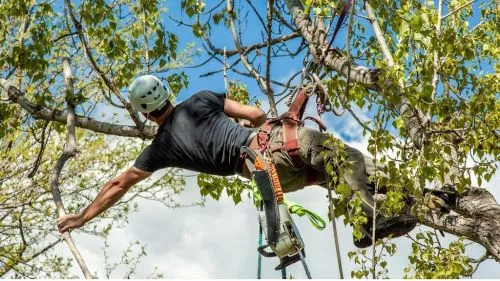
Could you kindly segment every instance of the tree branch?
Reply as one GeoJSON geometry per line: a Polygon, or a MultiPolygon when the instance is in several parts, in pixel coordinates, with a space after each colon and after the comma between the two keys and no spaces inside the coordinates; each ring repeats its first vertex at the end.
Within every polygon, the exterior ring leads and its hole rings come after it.
{"type": "MultiPolygon", "coordinates": [[[[74,79],[70,65],[69,58],[63,58],[63,64],[64,82],[66,94],[67,108],[67,119],[68,141],[51,174],[50,185],[53,198],[55,202],[59,218],[65,215],[64,207],[62,201],[60,193],[58,180],[65,163],[77,153],[77,149],[75,131],[75,108],[72,103],[74,98],[74,87],[73,83],[74,79]]],[[[93,279],[84,261],[74,243],[69,232],[65,232],[61,235],[68,245],[72,253],[79,265],[86,279],[93,279]]]]}
{"type": "MultiPolygon", "coordinates": [[[[325,32],[324,27],[314,27],[307,15],[304,14],[304,10],[300,0],[284,0],[291,14],[295,24],[305,40],[308,42],[310,51],[315,60],[319,60],[326,51],[324,62],[326,67],[339,73],[347,78],[348,66],[347,58],[339,52],[327,50],[324,41],[320,40],[325,32]]],[[[377,89],[379,70],[375,69],[371,69],[352,63],[350,71],[351,78],[355,81],[360,83],[371,89],[377,89]]]]}
{"type": "MultiPolygon", "coordinates": [[[[404,84],[400,81],[398,81],[398,88],[396,88],[397,94],[401,97],[401,101],[398,106],[400,114],[406,120],[405,124],[408,134],[413,141],[416,147],[421,147],[424,140],[424,133],[426,128],[430,123],[430,118],[418,109],[413,109],[408,100],[405,96],[401,94],[401,90],[404,88],[404,84]]],[[[373,29],[376,37],[380,45],[387,63],[389,67],[394,67],[394,61],[377,21],[373,9],[368,1],[365,1],[365,8],[369,17],[370,17],[373,29]]]]}
{"type": "Polygon", "coordinates": [[[439,13],[439,18],[437,19],[443,20],[450,16],[454,14],[463,8],[477,1],[478,0],[472,0],[460,6],[454,10],[445,15],[441,17],[439,13]]]}
{"type": "MultiPolygon", "coordinates": [[[[268,0],[267,3],[267,14],[267,24],[266,28],[267,32],[267,42],[266,63],[266,85],[267,93],[265,93],[269,96],[273,95],[271,88],[270,82],[271,78],[270,79],[271,63],[271,44],[272,22],[272,18],[273,12],[274,0],[268,0]]],[[[276,114],[277,116],[277,111],[276,114]]]]}
{"type": "MultiPolygon", "coordinates": [[[[135,126],[119,125],[109,123],[100,121],[87,117],[79,116],[75,115],[75,125],[78,127],[90,130],[99,133],[127,137],[132,137],[144,139],[153,139],[157,128],[153,126],[145,126],[142,131],[138,130],[135,126]]],[[[22,92],[17,88],[13,86],[5,79],[0,79],[0,90],[3,89],[8,95],[9,100],[20,105],[25,110],[34,118],[47,120],[50,121],[55,121],[59,123],[66,123],[66,116],[64,112],[56,109],[51,109],[42,107],[33,103],[24,97],[22,92]]]]}
{"type": "Polygon", "coordinates": [[[243,64],[254,78],[255,78],[258,84],[263,91],[267,95],[269,102],[272,116],[277,116],[277,112],[276,105],[271,89],[267,89],[266,83],[262,77],[258,74],[248,61],[245,54],[243,53],[241,44],[237,35],[235,26],[233,18],[232,18],[234,13],[233,10],[232,0],[227,0],[227,8],[229,15],[229,21],[231,30],[236,47],[240,55],[241,60],[243,64]]]}

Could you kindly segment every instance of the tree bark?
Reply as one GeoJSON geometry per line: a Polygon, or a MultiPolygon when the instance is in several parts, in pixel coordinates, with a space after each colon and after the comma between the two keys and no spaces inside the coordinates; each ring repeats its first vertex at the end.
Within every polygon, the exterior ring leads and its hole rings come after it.
{"type": "Polygon", "coordinates": [[[454,212],[448,214],[441,212],[435,212],[429,213],[422,219],[421,224],[466,238],[482,245],[494,257],[497,262],[500,262],[500,207],[490,192],[483,188],[478,188],[470,187],[468,192],[463,196],[458,199],[458,204],[452,208],[454,212]]]}

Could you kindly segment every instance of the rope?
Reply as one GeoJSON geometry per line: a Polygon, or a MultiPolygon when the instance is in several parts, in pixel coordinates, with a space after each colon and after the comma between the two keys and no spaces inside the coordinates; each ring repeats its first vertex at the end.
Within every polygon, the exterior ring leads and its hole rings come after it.
{"type": "Polygon", "coordinates": [[[307,216],[310,221],[311,225],[313,225],[316,229],[321,230],[325,229],[326,225],[325,221],[317,214],[303,207],[296,203],[285,199],[284,203],[290,212],[291,214],[295,214],[301,217],[305,215],[307,216]]]}
{"type": "MultiPolygon", "coordinates": [[[[262,258],[261,254],[257,251],[258,259],[257,278],[257,279],[261,279],[262,263],[262,258]]],[[[259,249],[262,245],[263,237],[263,231],[262,226],[259,222],[259,236],[258,241],[259,249]]],[[[262,206],[263,204],[261,202],[260,209],[262,212],[262,206]]]]}
{"type": "Polygon", "coordinates": [[[328,194],[329,204],[330,214],[332,222],[333,231],[334,235],[335,247],[337,259],[339,271],[340,279],[344,279],[343,272],[342,263],[340,253],[340,249],[338,240],[338,236],[336,224],[336,220],[334,212],[334,208],[332,200],[332,192],[331,188],[328,188],[328,194]]]}

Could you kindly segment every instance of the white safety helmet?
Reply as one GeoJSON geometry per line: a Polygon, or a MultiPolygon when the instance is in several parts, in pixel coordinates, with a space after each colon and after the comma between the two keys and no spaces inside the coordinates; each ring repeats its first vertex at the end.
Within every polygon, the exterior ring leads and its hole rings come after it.
{"type": "Polygon", "coordinates": [[[135,79],[129,87],[129,99],[131,104],[134,109],[140,112],[145,113],[149,113],[153,111],[161,108],[164,104],[170,97],[171,93],[170,89],[161,82],[157,77],[150,75],[145,75],[139,77],[135,79]]]}

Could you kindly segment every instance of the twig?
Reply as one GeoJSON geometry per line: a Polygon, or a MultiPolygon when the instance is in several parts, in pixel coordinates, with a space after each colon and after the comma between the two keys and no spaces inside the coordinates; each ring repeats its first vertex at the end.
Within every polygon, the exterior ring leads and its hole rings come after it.
{"type": "Polygon", "coordinates": [[[267,32],[267,43],[266,64],[266,87],[267,93],[265,93],[269,96],[273,95],[271,88],[270,81],[271,59],[271,44],[272,22],[272,18],[273,12],[274,0],[268,0],[267,3],[267,14],[267,24],[266,28],[267,32]]]}
{"type": "Polygon", "coordinates": [[[444,16],[437,19],[441,19],[441,20],[445,19],[450,16],[454,14],[466,6],[467,6],[477,1],[478,0],[472,0],[460,6],[454,10],[450,12],[444,16]]]}
{"type": "Polygon", "coordinates": [[[238,49],[242,63],[256,80],[258,84],[261,89],[267,96],[269,101],[270,107],[271,112],[272,116],[277,116],[277,112],[275,100],[273,95],[267,95],[267,93],[273,93],[269,88],[268,90],[264,80],[255,70],[252,66],[248,61],[245,55],[242,51],[242,47],[236,30],[234,22],[232,17],[234,12],[233,9],[232,0],[227,0],[227,10],[229,14],[229,20],[230,28],[232,33],[236,48],[238,49]]]}
{"type": "Polygon", "coordinates": [[[46,138],[46,130],[48,126],[49,122],[50,121],[45,121],[42,131],[41,140],[39,141],[40,145],[40,149],[34,164],[33,168],[27,176],[28,178],[32,178],[36,173],[41,163],[42,157],[49,139],[50,135],[46,138]]]}
{"type": "MultiPolygon", "coordinates": [[[[260,49],[267,46],[269,42],[262,42],[257,44],[241,47],[240,49],[234,50],[226,50],[226,54],[229,58],[230,57],[234,55],[242,53],[246,54],[254,50],[260,49]]],[[[271,45],[277,44],[278,43],[282,43],[286,41],[300,37],[300,35],[298,32],[294,32],[287,35],[282,36],[271,40],[271,45]]],[[[223,55],[223,50],[215,47],[213,45],[208,39],[206,39],[207,43],[212,51],[217,54],[219,55],[223,55]]]]}
{"type": "Polygon", "coordinates": [[[223,68],[224,82],[226,94],[229,93],[229,88],[227,72],[227,64],[226,59],[227,61],[226,51],[226,47],[224,47],[224,55],[223,68]]]}
{"type": "Polygon", "coordinates": [[[477,270],[480,264],[484,261],[492,258],[489,252],[487,250],[482,256],[477,259],[470,260],[475,263],[477,263],[476,264],[471,272],[467,276],[473,277],[472,276],[477,270]]]}
{"type": "MultiPolygon", "coordinates": [[[[262,25],[262,27],[266,28],[266,23],[265,25],[264,21],[261,16],[258,12],[254,5],[253,5],[251,0],[246,0],[246,1],[252,9],[257,16],[257,17],[262,25]]],[[[269,15],[267,16],[269,17],[269,15]]],[[[269,18],[267,19],[269,20],[269,18]]]]}

